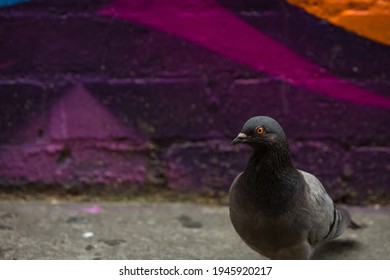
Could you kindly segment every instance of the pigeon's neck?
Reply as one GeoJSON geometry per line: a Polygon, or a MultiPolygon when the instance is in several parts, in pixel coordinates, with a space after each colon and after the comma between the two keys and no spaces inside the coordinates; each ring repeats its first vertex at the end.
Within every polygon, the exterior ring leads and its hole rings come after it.
{"type": "Polygon", "coordinates": [[[254,203],[264,210],[268,214],[281,214],[287,212],[302,189],[303,185],[299,173],[294,167],[290,157],[288,146],[284,149],[261,151],[255,150],[244,173],[245,186],[246,186],[248,192],[250,192],[254,203]]]}
{"type": "Polygon", "coordinates": [[[271,149],[263,151],[261,150],[255,150],[252,155],[251,159],[255,164],[264,168],[271,168],[272,170],[283,169],[288,168],[293,166],[288,148],[284,146],[283,150],[282,148],[278,149],[271,149]]]}
{"type": "Polygon", "coordinates": [[[291,160],[290,154],[289,147],[287,143],[280,143],[276,146],[270,147],[263,149],[255,148],[253,153],[248,164],[248,168],[255,169],[256,173],[261,175],[274,177],[286,171],[296,170],[295,169],[291,160]]]}

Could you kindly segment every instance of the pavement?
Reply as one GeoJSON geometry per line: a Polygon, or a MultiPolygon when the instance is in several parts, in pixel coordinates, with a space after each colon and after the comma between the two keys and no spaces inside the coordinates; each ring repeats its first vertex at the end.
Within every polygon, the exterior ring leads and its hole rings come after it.
{"type": "MultiPolygon", "coordinates": [[[[231,259],[262,259],[264,258],[247,247],[235,232],[230,222],[227,206],[184,203],[108,203],[79,203],[66,201],[62,202],[3,200],[0,204],[0,259],[65,259],[69,260],[86,259],[146,259],[186,259],[190,260],[201,259],[231,259]]],[[[348,229],[342,236],[319,247],[313,259],[390,259],[390,207],[348,207],[354,219],[368,226],[363,229],[355,230],[348,229]]]]}

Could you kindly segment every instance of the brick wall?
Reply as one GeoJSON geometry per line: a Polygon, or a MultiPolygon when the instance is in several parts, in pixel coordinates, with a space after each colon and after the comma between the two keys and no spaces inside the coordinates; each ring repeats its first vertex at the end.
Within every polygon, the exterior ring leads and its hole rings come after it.
{"type": "MultiPolygon", "coordinates": [[[[283,1],[226,0],[216,1],[109,1],[64,1],[35,0],[29,1],[3,1],[0,13],[0,185],[59,185],[67,187],[94,186],[145,187],[151,185],[181,190],[208,190],[227,191],[234,176],[245,167],[250,151],[244,147],[232,147],[230,143],[240,130],[244,121],[253,115],[269,115],[281,122],[290,141],[293,158],[297,167],[317,174],[334,198],[363,201],[368,198],[389,197],[389,173],[390,69],[388,64],[390,49],[387,43],[333,24],[306,12],[311,6],[302,7],[283,1]]],[[[289,1],[300,5],[304,1],[289,1]]]]}

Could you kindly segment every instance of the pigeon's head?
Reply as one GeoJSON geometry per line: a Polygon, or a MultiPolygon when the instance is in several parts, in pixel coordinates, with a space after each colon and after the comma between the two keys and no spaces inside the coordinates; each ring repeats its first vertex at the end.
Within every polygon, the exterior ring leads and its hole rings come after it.
{"type": "Polygon", "coordinates": [[[234,145],[243,143],[249,145],[256,150],[274,147],[282,145],[288,145],[285,134],[282,128],[277,121],[267,116],[257,116],[251,118],[247,120],[238,136],[233,140],[232,144],[234,145]]]}

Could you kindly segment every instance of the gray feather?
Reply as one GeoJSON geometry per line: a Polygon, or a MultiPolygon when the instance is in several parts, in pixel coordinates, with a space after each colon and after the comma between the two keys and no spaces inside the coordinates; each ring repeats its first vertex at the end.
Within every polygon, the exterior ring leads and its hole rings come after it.
{"type": "Polygon", "coordinates": [[[231,185],[229,206],[231,221],[236,231],[248,246],[262,255],[272,259],[309,259],[317,246],[342,234],[346,228],[357,225],[351,221],[349,213],[345,210],[337,207],[329,196],[319,180],[313,175],[307,172],[295,169],[291,161],[288,144],[283,131],[276,121],[268,117],[256,117],[247,121],[238,137],[234,140],[233,144],[242,143],[249,144],[254,150],[245,170],[236,177],[231,185]],[[257,130],[260,125],[264,130],[257,130]]]}

